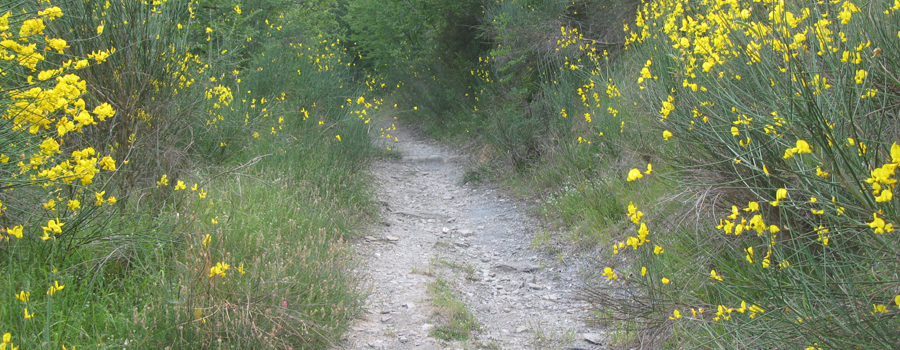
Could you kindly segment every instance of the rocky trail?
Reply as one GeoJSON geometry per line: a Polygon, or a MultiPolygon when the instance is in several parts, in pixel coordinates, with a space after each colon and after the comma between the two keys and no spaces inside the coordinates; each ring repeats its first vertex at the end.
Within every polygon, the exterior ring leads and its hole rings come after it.
{"type": "Polygon", "coordinates": [[[359,271],[364,277],[369,293],[362,318],[356,321],[338,347],[344,349],[604,349],[602,332],[585,325],[588,306],[577,298],[578,278],[577,267],[564,265],[554,256],[531,249],[536,224],[525,213],[525,204],[507,196],[489,185],[476,187],[461,184],[468,159],[419,138],[407,130],[399,129],[390,132],[400,139],[391,146],[403,156],[399,159],[380,160],[371,168],[377,187],[377,197],[382,205],[382,222],[369,229],[368,235],[356,243],[363,262],[359,271]],[[452,298],[461,303],[480,327],[469,335],[453,339],[438,332],[447,321],[447,306],[434,302],[440,291],[448,291],[452,298]]]}

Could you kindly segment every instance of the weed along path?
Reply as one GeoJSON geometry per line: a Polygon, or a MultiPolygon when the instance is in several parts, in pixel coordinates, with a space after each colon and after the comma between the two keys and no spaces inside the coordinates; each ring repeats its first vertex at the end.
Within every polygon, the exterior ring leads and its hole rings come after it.
{"type": "Polygon", "coordinates": [[[339,346],[346,349],[603,349],[602,345],[585,340],[586,333],[594,337],[598,331],[587,328],[584,324],[588,306],[577,299],[578,280],[574,267],[561,265],[555,258],[530,249],[533,236],[532,225],[524,212],[524,205],[489,187],[476,187],[462,184],[466,159],[418,138],[406,130],[391,130],[400,140],[392,145],[402,158],[381,160],[371,169],[376,178],[378,198],[382,205],[382,218],[357,245],[365,263],[359,267],[370,291],[362,318],[355,322],[339,346]]]}

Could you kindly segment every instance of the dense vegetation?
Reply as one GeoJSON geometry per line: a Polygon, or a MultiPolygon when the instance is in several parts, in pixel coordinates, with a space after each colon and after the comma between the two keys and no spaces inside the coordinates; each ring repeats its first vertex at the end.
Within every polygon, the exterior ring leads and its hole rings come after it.
{"type": "Polygon", "coordinates": [[[371,141],[372,118],[389,103],[393,113],[444,141],[466,144],[479,161],[465,179],[491,178],[526,196],[543,196],[539,212],[551,227],[535,244],[558,251],[562,260],[573,249],[600,262],[583,291],[593,304],[597,321],[612,327],[614,343],[680,348],[888,348],[900,346],[900,250],[894,225],[900,222],[895,170],[900,165],[899,122],[900,4],[888,1],[664,0],[626,1],[588,0],[471,0],[205,1],[183,0],[128,2],[81,0],[58,3],[15,1],[0,8],[0,177],[0,227],[5,235],[0,246],[0,333],[9,333],[0,346],[21,347],[323,348],[337,339],[357,310],[360,298],[345,240],[373,213],[361,170],[381,152],[371,141]]]}
{"type": "Polygon", "coordinates": [[[0,114],[0,163],[3,240],[0,245],[0,334],[5,334],[2,348],[323,348],[337,339],[355,314],[361,300],[346,239],[371,215],[370,194],[360,172],[377,152],[369,138],[365,115],[377,109],[380,102],[368,96],[365,78],[352,70],[352,58],[329,31],[340,27],[327,3],[306,2],[304,7],[281,1],[228,2],[175,0],[153,2],[81,0],[53,4],[35,1],[4,2],[0,11],[0,114]]]}
{"type": "MultiPolygon", "coordinates": [[[[681,348],[890,348],[900,346],[900,278],[897,274],[899,206],[894,194],[899,161],[897,50],[900,45],[900,5],[894,2],[738,0],[705,1],[504,0],[489,2],[460,2],[421,25],[427,38],[368,55],[375,66],[389,54],[397,64],[382,68],[388,77],[405,82],[393,95],[402,104],[423,111],[407,118],[423,125],[433,136],[454,141],[468,140],[481,161],[466,178],[492,177],[527,195],[545,197],[540,212],[565,233],[540,235],[535,243],[567,242],[603,262],[584,291],[595,307],[596,318],[615,329],[615,341],[681,348]],[[472,38],[478,41],[465,46],[456,44],[472,38]]],[[[409,17],[438,5],[423,0],[409,17]]],[[[382,48],[360,33],[370,52],[382,48]]]]}

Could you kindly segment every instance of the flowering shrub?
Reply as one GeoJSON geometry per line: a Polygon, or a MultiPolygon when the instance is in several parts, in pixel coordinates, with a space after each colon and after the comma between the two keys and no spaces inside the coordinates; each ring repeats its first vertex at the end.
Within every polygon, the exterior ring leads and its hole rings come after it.
{"type": "Polygon", "coordinates": [[[313,24],[294,21],[307,15],[331,19],[324,2],[308,7],[285,8],[268,2],[203,7],[194,0],[133,1],[128,2],[82,1],[54,4],[44,1],[0,4],[0,252],[0,332],[5,332],[0,348],[146,347],[149,343],[194,348],[232,347],[323,348],[337,339],[355,311],[359,295],[353,276],[347,275],[350,254],[341,236],[366,215],[366,193],[357,174],[371,155],[367,126],[383,101],[370,96],[377,80],[353,81],[351,59],[339,40],[309,34],[313,24]],[[261,182],[242,183],[231,176],[236,171],[261,182]],[[223,172],[221,167],[231,162],[244,163],[223,172]]]}
{"type": "MultiPolygon", "coordinates": [[[[614,82],[618,87],[629,86],[624,100],[610,95],[610,108],[629,108],[626,101],[635,101],[645,107],[630,108],[653,118],[641,130],[678,149],[665,162],[675,170],[667,176],[685,188],[703,188],[706,197],[718,192],[713,203],[695,207],[701,219],[696,228],[670,224],[650,231],[649,240],[662,249],[641,248],[641,233],[615,244],[613,250],[637,255],[637,262],[607,271],[607,275],[634,276],[618,280],[641,292],[632,299],[593,294],[613,318],[634,320],[645,326],[669,328],[684,347],[714,342],[734,347],[752,340],[759,347],[780,347],[795,343],[814,348],[888,347],[897,345],[900,285],[895,276],[900,251],[895,245],[900,208],[895,197],[896,169],[900,164],[900,134],[890,124],[897,112],[896,79],[900,21],[894,2],[876,1],[864,5],[848,1],[811,2],[735,1],[647,1],[640,7],[634,23],[625,25],[627,52],[646,61],[628,80],[614,82]],[[637,301],[649,297],[651,304],[637,301]]],[[[660,181],[641,177],[632,169],[627,181],[660,181]]],[[[600,82],[608,77],[595,70],[589,78],[600,82]]],[[[584,54],[600,68],[607,64],[588,53],[584,54]]]]}
{"type": "Polygon", "coordinates": [[[4,304],[8,312],[3,315],[4,325],[18,325],[3,336],[3,347],[19,348],[10,342],[11,336],[24,340],[23,325],[49,322],[54,316],[53,306],[66,298],[65,281],[72,277],[55,270],[45,271],[42,279],[34,278],[32,265],[50,259],[95,239],[78,227],[112,210],[117,198],[107,194],[106,188],[119,163],[110,156],[102,145],[94,146],[83,142],[84,135],[109,122],[118,112],[109,104],[89,97],[87,83],[81,76],[85,68],[102,64],[116,49],[98,50],[85,57],[71,56],[68,39],[56,37],[51,29],[67,14],[59,7],[46,3],[43,8],[0,8],[0,52],[0,139],[3,145],[0,149],[0,229],[6,264],[2,275],[4,300],[14,299],[4,304]]]}

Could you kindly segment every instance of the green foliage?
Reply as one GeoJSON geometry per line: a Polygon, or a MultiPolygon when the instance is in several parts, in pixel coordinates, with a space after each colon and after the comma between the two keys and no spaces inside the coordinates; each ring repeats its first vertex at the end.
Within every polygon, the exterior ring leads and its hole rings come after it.
{"type": "Polygon", "coordinates": [[[110,3],[91,1],[60,3],[61,8],[24,2],[0,5],[0,113],[0,176],[3,181],[0,196],[0,270],[0,333],[8,333],[14,346],[66,348],[146,347],[207,348],[326,348],[336,341],[358,310],[361,297],[352,270],[355,262],[345,240],[372,214],[369,191],[361,174],[370,158],[381,154],[372,147],[367,116],[376,113],[382,101],[370,97],[350,69],[352,59],[334,38],[339,32],[330,3],[256,2],[252,3],[174,1],[110,3]]]}

